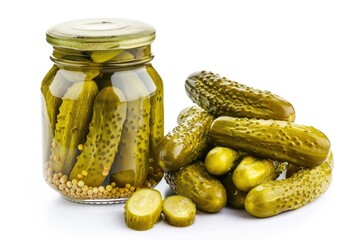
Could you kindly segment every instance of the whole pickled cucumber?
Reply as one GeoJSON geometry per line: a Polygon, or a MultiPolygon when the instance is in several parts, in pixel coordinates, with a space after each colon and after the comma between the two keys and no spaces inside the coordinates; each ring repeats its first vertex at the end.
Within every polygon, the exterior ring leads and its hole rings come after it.
{"type": "Polygon", "coordinates": [[[279,161],[288,162],[299,166],[310,167],[314,167],[319,165],[326,160],[330,152],[330,142],[324,133],[314,127],[301,125],[285,121],[248,119],[244,118],[225,117],[218,117],[213,123],[210,130],[210,134],[212,139],[217,145],[229,147],[247,152],[259,157],[268,158],[279,161]]]}
{"type": "Polygon", "coordinates": [[[319,166],[311,169],[303,169],[286,179],[269,181],[259,185],[251,190],[248,194],[245,200],[245,208],[247,212],[256,217],[270,217],[286,211],[297,209],[311,202],[319,197],[327,190],[330,185],[332,177],[333,156],[330,154],[327,160],[319,166]]]}
{"type": "Polygon", "coordinates": [[[87,186],[100,186],[108,175],[114,161],[115,155],[118,150],[118,146],[120,142],[123,125],[126,118],[126,103],[124,95],[119,89],[112,87],[108,87],[101,90],[97,95],[94,102],[93,113],[91,121],[89,125],[89,132],[81,154],[77,158],[77,160],[70,174],[70,179],[75,179],[82,180],[87,186]]]}
{"type": "Polygon", "coordinates": [[[238,164],[233,173],[233,182],[236,188],[246,192],[250,190],[254,187],[260,184],[270,180],[274,180],[279,177],[280,174],[285,171],[286,167],[286,163],[281,163],[267,159],[258,159],[251,156],[247,156],[238,164]]]}
{"type": "Polygon", "coordinates": [[[124,123],[119,150],[115,158],[115,161],[111,173],[110,179],[118,185],[122,186],[129,182],[133,186],[140,186],[143,184],[147,177],[149,165],[149,136],[150,130],[149,126],[150,120],[150,97],[145,87],[136,74],[132,71],[123,71],[113,74],[112,79],[113,86],[115,86],[122,90],[127,101],[127,108],[126,119],[124,123]]]}
{"type": "Polygon", "coordinates": [[[50,167],[56,172],[61,172],[66,175],[69,174],[75,162],[75,159],[78,154],[77,148],[79,144],[84,142],[88,131],[88,127],[92,114],[93,104],[95,97],[98,92],[98,87],[94,81],[85,81],[83,82],[76,82],[69,88],[62,99],[62,103],[59,109],[59,113],[57,117],[57,122],[55,132],[55,134],[52,145],[52,154],[50,158],[50,167]]]}
{"type": "Polygon", "coordinates": [[[206,212],[217,212],[221,210],[225,205],[227,201],[226,191],[221,182],[210,175],[206,170],[203,162],[199,161],[189,164],[178,171],[166,172],[165,175],[165,179],[167,183],[170,187],[176,194],[185,196],[191,199],[195,204],[197,209],[206,212]]]}
{"type": "Polygon", "coordinates": [[[191,74],[186,81],[185,86],[187,95],[197,104],[215,116],[224,116],[243,117],[263,119],[271,119],[291,121],[295,121],[295,112],[293,106],[286,100],[268,91],[257,90],[230,80],[217,74],[210,72],[203,71],[191,74]]]}
{"type": "Polygon", "coordinates": [[[163,95],[163,84],[161,79],[159,75],[151,65],[150,65],[146,67],[146,70],[153,80],[157,88],[156,92],[154,94],[151,98],[151,102],[152,108],[151,107],[150,132],[151,132],[150,137],[150,148],[152,152],[151,154],[153,158],[154,152],[153,154],[154,150],[159,142],[163,139],[164,135],[164,118],[163,95]]]}
{"type": "Polygon", "coordinates": [[[177,170],[193,161],[198,159],[206,153],[210,145],[208,133],[212,122],[214,118],[207,112],[204,109],[198,108],[193,115],[187,118],[164,137],[156,147],[154,157],[160,167],[166,171],[172,171],[177,170]]]}
{"type": "Polygon", "coordinates": [[[41,91],[43,95],[45,102],[46,109],[48,118],[53,136],[55,129],[57,120],[57,116],[59,112],[59,108],[62,102],[62,98],[71,84],[65,79],[61,77],[61,74],[59,74],[59,69],[55,64],[47,74],[44,78],[41,85],[41,91]]]}
{"type": "Polygon", "coordinates": [[[51,145],[54,134],[56,122],[56,117],[58,113],[61,102],[62,102],[61,97],[57,97],[52,94],[49,88],[58,70],[58,68],[55,64],[49,71],[44,78],[41,84],[41,91],[43,96],[42,101],[42,108],[43,132],[42,130],[43,138],[43,145],[44,143],[43,152],[43,158],[46,162],[50,159],[51,149],[51,145]]]}
{"type": "Polygon", "coordinates": [[[143,68],[139,68],[134,70],[146,87],[147,90],[151,96],[151,102],[150,125],[150,156],[153,157],[153,153],[156,146],[164,137],[164,118],[163,95],[163,84],[161,78],[152,66],[148,65],[145,69],[143,68]]]}

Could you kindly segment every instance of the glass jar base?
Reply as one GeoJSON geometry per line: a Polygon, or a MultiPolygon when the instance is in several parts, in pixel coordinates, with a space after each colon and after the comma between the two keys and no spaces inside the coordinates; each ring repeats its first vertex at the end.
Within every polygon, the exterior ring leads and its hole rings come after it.
{"type": "Polygon", "coordinates": [[[65,195],[61,194],[62,197],[66,200],[74,203],[90,205],[105,205],[120,204],[124,203],[127,201],[128,197],[124,198],[104,199],[78,199],[70,198],[65,195]]]}

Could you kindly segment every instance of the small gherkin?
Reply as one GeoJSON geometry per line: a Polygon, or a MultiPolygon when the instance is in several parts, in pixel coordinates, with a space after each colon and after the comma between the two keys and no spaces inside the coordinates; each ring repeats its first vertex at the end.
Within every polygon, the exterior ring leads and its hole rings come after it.
{"type": "Polygon", "coordinates": [[[224,187],[220,181],[207,172],[204,163],[201,161],[197,161],[184,167],[177,171],[165,172],[165,179],[170,188],[177,194],[190,198],[195,204],[197,209],[206,212],[217,212],[221,210],[225,205],[227,201],[226,191],[224,187]]]}
{"type": "MultiPolygon", "coordinates": [[[[152,159],[154,150],[157,144],[161,141],[164,136],[164,118],[163,95],[163,84],[161,78],[154,68],[150,65],[147,65],[145,69],[141,68],[135,69],[134,71],[141,80],[145,86],[150,96],[151,105],[150,116],[150,156],[152,159]]],[[[154,162],[150,163],[154,165],[154,162]]]]}
{"type": "Polygon", "coordinates": [[[112,84],[120,89],[124,94],[127,102],[126,117],[123,127],[121,139],[119,146],[119,150],[115,157],[115,161],[111,170],[110,180],[119,186],[123,186],[128,183],[137,187],[142,185],[147,178],[149,166],[149,146],[150,124],[150,115],[151,107],[150,96],[145,86],[134,71],[120,71],[112,75],[112,84]]]}
{"type": "Polygon", "coordinates": [[[211,113],[213,116],[223,116],[244,117],[262,119],[267,119],[284,120],[293,122],[295,119],[295,111],[292,105],[284,99],[268,91],[264,91],[255,89],[220,76],[220,75],[205,71],[202,71],[191,74],[186,80],[185,85],[186,92],[192,101],[211,113]]]}
{"type": "Polygon", "coordinates": [[[289,178],[281,180],[272,180],[259,185],[251,190],[247,195],[245,201],[245,208],[248,213],[256,217],[270,217],[286,211],[297,209],[313,201],[322,195],[329,188],[332,179],[333,157],[332,152],[326,161],[319,166],[309,169],[302,169],[294,174],[289,178]]]}
{"type": "Polygon", "coordinates": [[[62,99],[65,94],[72,83],[70,82],[60,74],[61,70],[55,64],[44,78],[41,85],[41,91],[44,97],[47,113],[48,118],[52,132],[52,137],[55,131],[57,119],[57,115],[59,114],[59,109],[62,103],[62,99]]]}
{"type": "Polygon", "coordinates": [[[85,141],[88,131],[88,125],[91,119],[94,100],[98,92],[98,87],[94,81],[86,81],[82,82],[76,82],[71,85],[63,97],[61,105],[59,109],[59,113],[57,116],[57,120],[54,137],[51,150],[50,163],[51,168],[56,172],[61,172],[66,175],[68,175],[75,163],[77,154],[79,153],[77,146],[85,141]]]}
{"type": "Polygon", "coordinates": [[[44,146],[43,151],[43,156],[46,161],[50,159],[51,150],[51,146],[54,135],[58,112],[59,114],[59,108],[62,102],[62,96],[56,96],[51,92],[50,87],[52,84],[56,75],[56,73],[59,69],[55,64],[46,75],[43,80],[41,84],[41,91],[43,96],[42,101],[44,107],[43,110],[43,118],[44,122],[43,129],[43,136],[45,148],[44,146]]]}
{"type": "Polygon", "coordinates": [[[114,161],[115,155],[118,150],[118,146],[120,142],[123,125],[126,118],[126,103],[124,95],[119,89],[112,87],[106,87],[98,93],[95,99],[92,119],[89,125],[89,132],[81,154],[77,157],[77,161],[70,174],[70,179],[76,179],[84,181],[85,184],[89,186],[98,186],[102,184],[104,180],[108,175],[114,161]]]}
{"type": "Polygon", "coordinates": [[[193,114],[185,119],[164,137],[156,147],[154,157],[160,167],[166,171],[175,171],[198,159],[206,153],[210,145],[209,130],[214,118],[207,112],[205,110],[198,107],[192,107],[187,111],[191,111],[193,114]]]}
{"type": "Polygon", "coordinates": [[[240,190],[247,192],[251,190],[254,187],[264,182],[278,178],[280,174],[284,172],[286,168],[286,163],[282,162],[282,163],[268,159],[262,159],[256,158],[252,156],[247,156],[238,164],[233,173],[233,182],[236,187],[240,190]]]}

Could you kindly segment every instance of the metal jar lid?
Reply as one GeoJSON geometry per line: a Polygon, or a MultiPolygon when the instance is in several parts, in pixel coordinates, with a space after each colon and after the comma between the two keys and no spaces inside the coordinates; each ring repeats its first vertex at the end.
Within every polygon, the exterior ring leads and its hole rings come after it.
{"type": "Polygon", "coordinates": [[[133,20],[108,18],[101,18],[97,19],[85,19],[72,21],[59,24],[52,27],[47,31],[46,36],[47,42],[54,46],[79,50],[105,50],[126,49],[135,48],[151,44],[155,38],[155,29],[151,26],[145,23],[133,20]]]}

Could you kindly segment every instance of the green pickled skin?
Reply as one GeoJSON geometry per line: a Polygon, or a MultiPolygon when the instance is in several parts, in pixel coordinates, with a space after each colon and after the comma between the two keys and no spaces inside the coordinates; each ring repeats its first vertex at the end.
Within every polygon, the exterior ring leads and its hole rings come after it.
{"type": "Polygon", "coordinates": [[[182,122],[164,137],[156,147],[154,157],[160,167],[166,171],[172,171],[177,170],[195,160],[196,160],[205,155],[210,145],[210,141],[208,133],[212,122],[214,118],[207,112],[203,109],[199,108],[193,115],[182,122]]]}
{"type": "Polygon", "coordinates": [[[273,119],[291,121],[295,121],[295,112],[293,106],[286,100],[268,91],[257,90],[230,80],[210,72],[203,71],[194,73],[188,77],[185,84],[186,92],[193,102],[208,111],[215,116],[224,116],[243,117],[263,119],[273,119]]]}
{"type": "Polygon", "coordinates": [[[179,124],[186,120],[187,119],[192,117],[196,112],[201,111],[202,108],[201,108],[196,105],[194,106],[187,107],[181,110],[177,118],[177,123],[179,124]]]}
{"type": "Polygon", "coordinates": [[[197,161],[188,165],[177,171],[165,172],[165,179],[167,183],[174,192],[179,195],[185,196],[191,199],[195,204],[197,209],[206,212],[217,212],[221,210],[225,205],[227,201],[226,191],[224,187],[219,180],[210,175],[206,170],[203,162],[197,161]]]}
{"type": "Polygon", "coordinates": [[[303,169],[296,173],[289,178],[281,180],[273,180],[259,185],[251,190],[248,194],[245,200],[245,208],[248,213],[256,217],[268,217],[276,215],[286,211],[297,209],[313,201],[326,192],[331,183],[332,175],[333,157],[331,153],[327,160],[317,167],[310,169],[303,169]]]}
{"type": "Polygon", "coordinates": [[[227,204],[232,207],[238,209],[244,209],[244,204],[247,193],[236,188],[236,187],[233,182],[233,174],[232,172],[225,175],[221,178],[221,182],[226,190],[227,198],[227,204]]]}
{"type": "Polygon", "coordinates": [[[149,95],[145,87],[136,74],[132,71],[122,71],[114,74],[112,78],[113,85],[121,89],[124,94],[127,101],[127,108],[126,119],[124,123],[118,154],[116,155],[114,165],[111,171],[110,180],[120,186],[124,186],[127,182],[133,186],[141,186],[147,178],[149,165],[149,141],[150,127],[149,129],[151,103],[149,95]]]}
{"type": "Polygon", "coordinates": [[[274,180],[279,177],[280,174],[285,171],[286,167],[286,163],[279,163],[275,161],[264,159],[261,160],[251,156],[247,156],[238,164],[233,173],[233,182],[236,188],[245,192],[249,191],[254,187],[260,184],[270,180],[274,180]]]}
{"type": "Polygon", "coordinates": [[[59,113],[57,117],[57,121],[54,138],[52,144],[52,153],[50,159],[50,167],[56,172],[61,172],[66,175],[68,175],[75,163],[76,157],[78,154],[77,148],[79,144],[84,142],[88,131],[88,125],[91,119],[94,99],[98,91],[98,87],[94,81],[86,81],[84,82],[77,82],[72,84],[62,99],[62,103],[59,109],[59,113]]]}
{"type": "Polygon", "coordinates": [[[142,68],[137,68],[139,69],[134,70],[139,77],[142,81],[151,96],[151,100],[150,98],[151,103],[150,124],[150,156],[153,157],[153,153],[156,146],[164,137],[164,119],[163,96],[163,84],[161,78],[152,66],[148,65],[146,69],[142,68]]]}
{"type": "Polygon", "coordinates": [[[225,174],[229,172],[234,168],[236,167],[239,159],[240,154],[236,151],[230,148],[217,146],[209,151],[206,156],[205,161],[205,166],[208,172],[212,174],[217,176],[225,174]]]}
{"type": "Polygon", "coordinates": [[[59,112],[59,108],[62,102],[62,98],[71,84],[65,79],[61,77],[60,71],[58,67],[54,65],[50,70],[43,80],[41,86],[41,91],[43,95],[45,102],[46,109],[48,118],[53,135],[55,131],[57,119],[57,116],[59,112]]]}
{"type": "Polygon", "coordinates": [[[81,154],[77,157],[77,161],[70,174],[70,179],[75,179],[82,180],[87,186],[100,186],[108,175],[115,158],[115,154],[117,153],[123,127],[123,124],[126,118],[126,103],[124,95],[119,89],[112,87],[108,87],[101,90],[97,95],[95,99],[92,118],[89,127],[89,132],[81,154]]]}
{"type": "Polygon", "coordinates": [[[273,160],[292,163],[299,166],[310,167],[314,167],[319,165],[326,160],[330,152],[330,142],[324,133],[314,127],[301,125],[285,121],[267,120],[263,120],[227,117],[223,116],[216,119],[211,126],[210,133],[211,137],[215,144],[241,150],[263,158],[269,158],[273,160]]]}
{"type": "Polygon", "coordinates": [[[150,127],[151,131],[150,138],[150,148],[152,152],[151,156],[153,157],[153,152],[158,143],[163,139],[164,135],[164,119],[163,96],[163,84],[161,79],[159,75],[152,66],[148,66],[147,65],[146,70],[153,80],[157,88],[156,92],[154,94],[151,98],[151,106],[152,104],[151,112],[150,127]]]}
{"type": "Polygon", "coordinates": [[[50,159],[51,151],[51,145],[54,134],[56,123],[56,117],[59,111],[60,106],[62,101],[61,96],[58,97],[53,95],[51,91],[50,92],[50,87],[54,80],[56,73],[59,69],[55,64],[49,71],[44,78],[41,84],[41,91],[43,96],[42,100],[43,132],[42,130],[43,138],[43,145],[44,143],[43,152],[43,158],[46,162],[50,159]]]}

